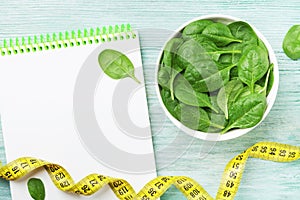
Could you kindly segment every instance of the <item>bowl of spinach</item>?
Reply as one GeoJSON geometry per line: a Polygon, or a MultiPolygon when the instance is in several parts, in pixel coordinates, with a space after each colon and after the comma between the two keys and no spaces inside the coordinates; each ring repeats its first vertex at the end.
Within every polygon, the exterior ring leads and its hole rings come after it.
{"type": "Polygon", "coordinates": [[[179,128],[190,135],[205,140],[221,141],[236,138],[248,132],[257,126],[266,117],[274,103],[277,94],[279,78],[278,65],[273,49],[263,35],[253,26],[237,18],[224,15],[207,15],[192,20],[184,24],[169,38],[161,52],[157,63],[156,76],[157,83],[156,88],[159,101],[170,120],[179,128]]]}

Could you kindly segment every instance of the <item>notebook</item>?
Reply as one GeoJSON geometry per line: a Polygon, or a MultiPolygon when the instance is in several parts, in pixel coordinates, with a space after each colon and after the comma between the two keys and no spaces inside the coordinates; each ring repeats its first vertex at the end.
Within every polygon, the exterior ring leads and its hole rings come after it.
{"type": "MultiPolygon", "coordinates": [[[[44,35],[5,41],[1,49],[0,64],[0,111],[6,155],[8,162],[21,157],[28,156],[38,158],[59,164],[66,168],[76,182],[90,173],[96,173],[128,180],[137,192],[144,184],[156,176],[156,170],[147,105],[138,33],[131,29],[130,25],[120,25],[101,28],[44,35]]],[[[46,189],[46,199],[82,199],[86,198],[59,191],[53,184],[44,169],[11,183],[12,200],[31,199],[26,184],[29,178],[33,177],[40,178],[44,181],[46,189]]],[[[117,199],[108,186],[87,199],[117,199]]]]}

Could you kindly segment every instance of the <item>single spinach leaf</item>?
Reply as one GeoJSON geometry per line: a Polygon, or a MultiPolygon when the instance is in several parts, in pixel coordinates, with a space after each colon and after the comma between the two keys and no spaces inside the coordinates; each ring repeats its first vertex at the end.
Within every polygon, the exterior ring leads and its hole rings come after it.
{"type": "Polygon", "coordinates": [[[43,182],[39,179],[35,178],[31,178],[27,183],[29,194],[30,192],[31,197],[35,200],[44,200],[45,198],[45,188],[43,182]]]}
{"type": "Polygon", "coordinates": [[[211,24],[214,23],[210,20],[197,20],[199,21],[195,21],[189,24],[184,28],[182,36],[184,38],[189,38],[195,36],[193,35],[198,35],[202,33],[202,32],[205,28],[206,27],[211,24]]]}
{"type": "Polygon", "coordinates": [[[285,36],[284,41],[283,39],[283,44],[282,46],[285,53],[288,57],[294,60],[296,60],[300,58],[300,25],[295,25],[291,27],[285,36]]]}
{"type": "Polygon", "coordinates": [[[237,99],[240,93],[242,88],[244,87],[242,82],[239,80],[233,80],[229,82],[226,85],[221,88],[219,92],[217,97],[217,101],[218,105],[224,113],[225,114],[225,118],[228,119],[228,111],[230,107],[237,99]]]}
{"type": "Polygon", "coordinates": [[[98,62],[104,73],[113,79],[122,79],[128,77],[132,78],[134,80],[138,83],[140,83],[140,81],[135,77],[134,72],[134,66],[128,57],[122,53],[118,51],[110,49],[106,49],[99,54],[98,58],[98,62]]]}
{"type": "Polygon", "coordinates": [[[225,25],[221,23],[214,23],[209,25],[203,30],[202,34],[207,37],[211,39],[217,46],[225,46],[233,42],[242,42],[242,40],[235,38],[232,34],[229,28],[225,25]]]}
{"type": "Polygon", "coordinates": [[[175,97],[180,101],[188,105],[195,106],[203,107],[207,107],[210,108],[216,112],[218,112],[216,108],[213,107],[207,94],[206,93],[202,93],[196,92],[187,80],[181,75],[179,75],[175,80],[174,85],[174,89],[175,97]]]}
{"type": "Polygon", "coordinates": [[[175,108],[179,105],[179,101],[176,99],[172,99],[171,96],[171,92],[168,90],[164,89],[163,88],[160,92],[162,100],[167,109],[170,113],[171,115],[177,119],[179,119],[179,117],[175,111],[175,108]]]}
{"type": "Polygon", "coordinates": [[[251,91],[254,92],[254,86],[255,82],[262,78],[266,73],[268,71],[269,65],[269,60],[268,55],[261,47],[257,46],[253,46],[247,50],[243,55],[238,64],[238,73],[240,80],[249,86],[251,91]]]}
{"type": "Polygon", "coordinates": [[[251,43],[256,45],[258,41],[258,38],[256,34],[252,28],[248,23],[240,21],[236,21],[228,25],[229,28],[233,36],[238,39],[242,40],[243,43],[251,43]]]}
{"type": "Polygon", "coordinates": [[[220,68],[220,65],[214,64],[219,66],[215,67],[211,67],[210,70],[206,70],[204,73],[204,70],[200,68],[191,67],[189,66],[185,71],[184,76],[189,82],[192,86],[197,92],[212,92],[222,87],[229,81],[230,77],[230,70],[236,65],[232,65],[226,66],[221,65],[222,66],[220,70],[217,68],[220,68]]]}
{"type": "Polygon", "coordinates": [[[243,98],[241,98],[233,104],[229,110],[229,121],[226,127],[222,132],[223,134],[230,130],[234,128],[249,128],[254,126],[260,122],[264,114],[265,110],[267,106],[266,98],[264,95],[260,94],[251,94],[243,98]]]}

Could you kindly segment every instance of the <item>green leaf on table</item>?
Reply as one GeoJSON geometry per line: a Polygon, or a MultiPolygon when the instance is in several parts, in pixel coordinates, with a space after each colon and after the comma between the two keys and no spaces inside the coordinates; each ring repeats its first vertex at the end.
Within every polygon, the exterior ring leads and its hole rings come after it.
{"type": "Polygon", "coordinates": [[[35,200],[44,200],[45,198],[45,188],[43,182],[39,179],[35,178],[31,178],[27,183],[29,194],[30,192],[31,197],[35,200]]]}
{"type": "Polygon", "coordinates": [[[99,54],[98,58],[98,62],[104,73],[113,79],[122,79],[128,77],[132,78],[132,79],[138,83],[140,83],[140,81],[135,77],[134,70],[134,66],[133,64],[127,56],[120,52],[115,50],[110,49],[106,49],[99,54]]]}
{"type": "Polygon", "coordinates": [[[296,60],[300,58],[300,25],[295,25],[291,27],[285,36],[282,46],[285,53],[288,57],[294,60],[296,60]]]}

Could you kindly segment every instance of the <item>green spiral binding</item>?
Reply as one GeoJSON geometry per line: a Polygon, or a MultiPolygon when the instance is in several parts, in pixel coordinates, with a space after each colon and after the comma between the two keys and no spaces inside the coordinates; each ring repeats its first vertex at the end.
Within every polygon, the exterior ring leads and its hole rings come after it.
{"type": "Polygon", "coordinates": [[[83,45],[98,43],[109,42],[115,40],[122,40],[126,39],[135,38],[136,36],[132,31],[130,24],[120,24],[122,25],[109,26],[105,26],[101,28],[98,27],[94,29],[93,28],[81,30],[73,31],[75,30],[56,33],[37,36],[30,36],[26,38],[24,37],[12,39],[5,39],[0,47],[0,52],[1,56],[16,54],[20,54],[47,50],[65,48],[83,45]]]}

